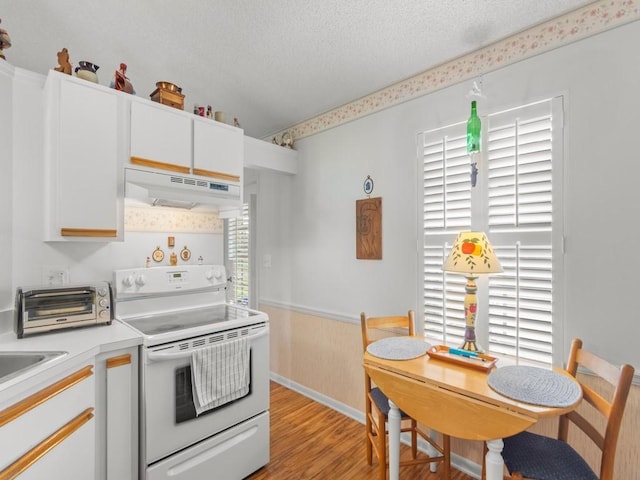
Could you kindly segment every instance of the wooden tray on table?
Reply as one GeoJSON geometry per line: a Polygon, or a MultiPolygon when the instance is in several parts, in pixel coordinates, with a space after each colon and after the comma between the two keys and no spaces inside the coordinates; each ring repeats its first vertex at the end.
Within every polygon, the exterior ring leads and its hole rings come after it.
{"type": "Polygon", "coordinates": [[[487,354],[481,353],[463,351],[459,349],[451,349],[456,352],[460,352],[460,354],[455,354],[450,352],[450,347],[442,345],[434,345],[426,352],[430,357],[447,362],[452,363],[466,367],[489,372],[492,368],[493,369],[498,359],[487,354]]]}

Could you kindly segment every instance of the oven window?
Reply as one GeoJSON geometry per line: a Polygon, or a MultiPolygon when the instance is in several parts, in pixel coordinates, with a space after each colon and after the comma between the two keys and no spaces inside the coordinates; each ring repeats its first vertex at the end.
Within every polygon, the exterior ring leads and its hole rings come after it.
{"type": "MultiPolygon", "coordinates": [[[[186,366],[175,369],[175,423],[177,424],[197,418],[192,392],[191,365],[186,366]]],[[[201,414],[200,417],[207,415],[215,411],[219,411],[252,394],[253,376],[252,350],[250,350],[250,357],[249,361],[250,369],[250,377],[249,392],[244,396],[225,404],[209,410],[201,414]]]]}

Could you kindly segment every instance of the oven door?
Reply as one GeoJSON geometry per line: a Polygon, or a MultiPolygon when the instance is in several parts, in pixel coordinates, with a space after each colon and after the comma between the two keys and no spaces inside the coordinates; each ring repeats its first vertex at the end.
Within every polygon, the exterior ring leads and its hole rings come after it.
{"type": "Polygon", "coordinates": [[[267,410],[269,406],[269,329],[268,322],[157,346],[146,348],[144,354],[144,366],[142,374],[142,397],[143,406],[141,418],[145,465],[149,465],[267,410]],[[248,338],[250,347],[250,382],[249,393],[245,396],[196,416],[191,383],[191,358],[193,349],[223,339],[237,338],[241,336],[248,338]]]}

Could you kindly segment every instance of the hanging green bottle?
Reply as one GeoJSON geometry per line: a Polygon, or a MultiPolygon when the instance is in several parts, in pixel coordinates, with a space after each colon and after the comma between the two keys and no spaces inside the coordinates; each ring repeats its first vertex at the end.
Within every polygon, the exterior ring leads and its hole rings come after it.
{"type": "Polygon", "coordinates": [[[471,102],[471,113],[467,123],[467,153],[480,152],[481,130],[481,121],[477,114],[476,107],[476,102],[475,100],[471,102]]]}

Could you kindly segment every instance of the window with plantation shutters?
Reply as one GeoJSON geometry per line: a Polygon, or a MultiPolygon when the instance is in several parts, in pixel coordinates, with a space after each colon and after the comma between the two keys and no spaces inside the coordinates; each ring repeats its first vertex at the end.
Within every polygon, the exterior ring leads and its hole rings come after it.
{"type": "Polygon", "coordinates": [[[225,241],[226,261],[227,267],[232,278],[228,300],[245,306],[249,306],[250,290],[249,251],[250,243],[250,233],[249,228],[250,224],[249,209],[249,205],[244,203],[241,216],[236,218],[228,219],[226,225],[226,237],[225,241]]]}
{"type": "Polygon", "coordinates": [[[553,363],[554,330],[559,330],[560,315],[553,315],[559,304],[561,285],[562,209],[560,205],[562,180],[562,98],[557,98],[499,113],[481,112],[483,124],[483,145],[477,186],[472,188],[470,181],[470,164],[465,147],[466,122],[423,133],[420,137],[419,149],[422,172],[423,252],[423,299],[425,335],[434,342],[458,346],[464,337],[464,291],[465,279],[462,275],[442,272],[442,267],[457,233],[464,230],[481,230],[486,232],[504,269],[504,273],[480,277],[478,296],[479,311],[476,323],[476,332],[482,346],[492,352],[547,364],[553,363]]]}

